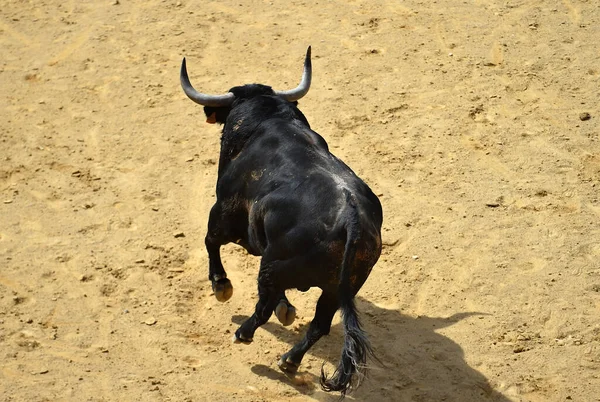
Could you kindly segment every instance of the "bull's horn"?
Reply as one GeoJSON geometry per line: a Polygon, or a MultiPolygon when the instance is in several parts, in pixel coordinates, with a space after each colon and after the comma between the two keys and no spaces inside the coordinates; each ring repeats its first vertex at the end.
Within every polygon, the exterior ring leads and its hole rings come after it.
{"type": "Polygon", "coordinates": [[[304,69],[301,81],[299,85],[294,89],[286,91],[276,91],[276,94],[282,97],[290,102],[296,101],[300,99],[308,93],[311,83],[312,76],[311,55],[311,47],[309,46],[307,50],[306,56],[304,64],[304,69]]]}
{"type": "Polygon", "coordinates": [[[180,76],[181,85],[186,95],[193,101],[204,106],[219,107],[230,106],[234,99],[234,94],[230,92],[223,95],[209,95],[201,93],[195,90],[191,84],[187,72],[186,63],[186,59],[183,57],[180,76]]]}

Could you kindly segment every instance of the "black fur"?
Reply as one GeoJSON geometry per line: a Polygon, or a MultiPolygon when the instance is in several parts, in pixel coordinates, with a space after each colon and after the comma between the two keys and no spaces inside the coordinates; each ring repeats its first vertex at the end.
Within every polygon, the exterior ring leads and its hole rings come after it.
{"type": "Polygon", "coordinates": [[[345,338],[341,360],[332,378],[328,379],[322,373],[321,384],[326,391],[340,391],[343,396],[357,385],[365,373],[367,357],[372,354],[372,349],[360,324],[353,298],[367,278],[381,251],[382,208],[378,199],[369,188],[347,165],[330,153],[326,141],[312,129],[295,102],[288,102],[277,96],[269,86],[254,84],[231,88],[236,98],[230,107],[220,108],[204,107],[207,117],[215,113],[217,122],[224,124],[222,135],[217,186],[217,200],[211,211],[206,242],[209,258],[209,276],[219,300],[227,300],[233,290],[220,260],[219,247],[232,241],[240,244],[252,254],[262,256],[258,280],[259,299],[253,315],[236,331],[236,341],[251,342],[256,329],[266,322],[280,303],[285,303],[289,310],[293,308],[285,296],[285,289],[319,287],[323,291],[316,308],[315,316],[304,338],[282,357],[280,367],[286,371],[296,371],[306,351],[321,337],[329,333],[332,319],[338,308],[342,310],[345,338]]]}

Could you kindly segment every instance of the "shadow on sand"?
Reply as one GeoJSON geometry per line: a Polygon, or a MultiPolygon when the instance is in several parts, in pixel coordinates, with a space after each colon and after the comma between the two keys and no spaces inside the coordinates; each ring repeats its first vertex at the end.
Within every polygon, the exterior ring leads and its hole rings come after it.
{"type": "MultiPolygon", "coordinates": [[[[434,331],[454,324],[468,317],[483,315],[478,313],[460,313],[447,318],[421,317],[415,318],[404,315],[395,310],[381,308],[358,296],[357,305],[364,328],[368,334],[376,355],[384,365],[370,360],[368,379],[348,398],[363,401],[467,401],[472,402],[487,401],[510,402],[508,398],[493,389],[485,377],[466,363],[461,347],[450,339],[434,331]]],[[[341,323],[332,327],[330,335],[321,339],[308,353],[296,377],[289,377],[280,371],[264,365],[255,365],[251,370],[256,374],[277,381],[285,382],[301,393],[321,401],[339,401],[339,394],[328,394],[320,392],[318,377],[305,370],[309,355],[326,364],[325,369],[331,374],[340,356],[343,334],[341,323]]],[[[303,325],[299,333],[272,321],[261,327],[274,334],[281,340],[293,345],[302,337],[308,325],[303,325]]],[[[234,316],[231,321],[240,324],[246,317],[234,316]]]]}

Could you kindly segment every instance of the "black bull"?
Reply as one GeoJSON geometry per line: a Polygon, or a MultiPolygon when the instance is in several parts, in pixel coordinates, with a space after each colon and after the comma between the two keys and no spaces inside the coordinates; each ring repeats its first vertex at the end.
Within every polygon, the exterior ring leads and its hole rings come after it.
{"type": "Polygon", "coordinates": [[[305,291],[312,287],[321,287],[322,293],[317,303],[315,315],[303,339],[280,358],[279,366],[283,371],[295,373],[308,349],[324,335],[329,333],[333,316],[341,307],[345,338],[341,359],[332,377],[328,379],[322,369],[321,384],[325,391],[339,391],[344,395],[358,384],[366,372],[366,358],[373,353],[367,338],[359,323],[354,297],[364,283],[381,253],[382,208],[378,199],[369,188],[346,164],[329,152],[328,145],[322,137],[311,129],[305,117],[297,107],[297,102],[308,90],[311,78],[310,47],[306,56],[303,79],[298,89],[276,92],[269,87],[257,84],[234,87],[225,95],[205,95],[194,90],[189,81],[184,60],[181,71],[182,87],[191,99],[203,105],[208,121],[223,124],[215,206],[211,209],[205,242],[209,257],[209,277],[217,299],[224,302],[231,297],[233,289],[221,262],[220,247],[231,242],[239,244],[252,254],[262,257],[258,277],[259,300],[251,317],[246,320],[235,333],[234,342],[250,343],[257,328],[267,322],[273,312],[284,325],[289,325],[295,319],[295,309],[286,298],[284,290],[295,288],[305,291]]]}

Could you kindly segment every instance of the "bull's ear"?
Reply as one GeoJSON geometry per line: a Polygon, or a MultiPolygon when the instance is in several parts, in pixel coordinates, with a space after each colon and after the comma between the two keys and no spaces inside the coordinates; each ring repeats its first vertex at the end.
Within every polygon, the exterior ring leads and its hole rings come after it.
{"type": "Polygon", "coordinates": [[[211,116],[207,116],[207,118],[206,122],[210,124],[213,124],[217,122],[216,117],[216,111],[209,115],[211,116]]]}
{"type": "Polygon", "coordinates": [[[228,116],[231,109],[230,107],[215,107],[205,106],[204,111],[207,118],[206,122],[212,124],[218,123],[220,124],[224,124],[228,116]]]}

